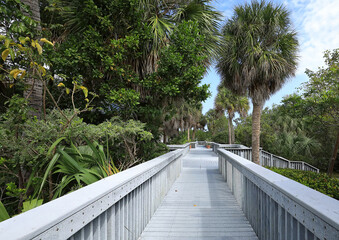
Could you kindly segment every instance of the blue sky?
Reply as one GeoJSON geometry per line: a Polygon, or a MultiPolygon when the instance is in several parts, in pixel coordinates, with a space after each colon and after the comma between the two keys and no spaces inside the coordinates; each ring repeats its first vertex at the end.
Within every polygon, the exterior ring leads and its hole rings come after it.
{"type": "MultiPolygon", "coordinates": [[[[303,82],[309,80],[305,73],[306,68],[316,71],[319,67],[324,65],[323,56],[323,52],[328,49],[339,48],[339,0],[287,0],[283,1],[277,0],[273,0],[272,2],[285,5],[291,13],[291,18],[293,22],[294,28],[298,33],[298,38],[300,46],[299,53],[300,57],[296,77],[289,79],[287,83],[267,101],[264,107],[270,107],[274,104],[279,104],[284,96],[296,92],[303,82]]],[[[216,89],[220,81],[220,78],[212,66],[202,81],[202,83],[211,84],[210,89],[212,96],[203,103],[203,113],[206,113],[209,109],[213,108],[214,100],[217,93],[216,89]]],[[[234,7],[249,1],[231,0],[215,0],[211,3],[216,9],[222,13],[224,17],[224,21],[228,18],[232,16],[234,7]]]]}

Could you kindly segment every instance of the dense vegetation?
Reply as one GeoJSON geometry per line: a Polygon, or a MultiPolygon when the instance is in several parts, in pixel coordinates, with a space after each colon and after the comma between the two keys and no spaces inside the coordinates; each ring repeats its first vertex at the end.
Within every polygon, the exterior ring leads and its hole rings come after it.
{"type": "Polygon", "coordinates": [[[338,179],[329,177],[327,174],[321,173],[320,174],[312,172],[306,171],[296,170],[290,169],[270,168],[270,170],[280,174],[309,187],[336,199],[339,200],[339,181],[338,179]]]}
{"type": "Polygon", "coordinates": [[[30,1],[6,0],[0,2],[1,31],[0,40],[1,63],[0,68],[0,211],[14,215],[122,170],[153,158],[169,150],[160,140],[161,136],[165,140],[177,135],[180,129],[194,129],[193,139],[196,129],[200,128],[201,102],[209,96],[208,86],[199,84],[213,58],[218,37],[217,31],[220,14],[209,5],[209,1],[189,1],[133,0],[75,1],[53,0],[30,1]]]}
{"type": "MultiPolygon", "coordinates": [[[[249,107],[248,96],[253,102],[255,93],[261,102],[255,104],[261,108],[264,101],[281,86],[287,76],[293,75],[295,51],[297,46],[294,33],[280,25],[288,37],[279,40],[283,47],[270,53],[272,62],[276,51],[288,51],[291,65],[283,66],[284,71],[274,74],[275,83],[271,78],[264,79],[267,84],[257,89],[249,87],[258,80],[258,76],[249,81],[244,89],[235,89],[241,82],[234,82],[237,72],[226,73],[227,65],[219,66],[224,77],[219,87],[214,109],[202,115],[202,102],[210,96],[208,85],[202,85],[201,81],[211,63],[223,54],[234,27],[239,27],[235,18],[223,27],[222,34],[218,33],[220,14],[211,7],[208,0],[100,0],[83,1],[49,0],[0,0],[0,140],[0,221],[27,210],[108,176],[151,159],[168,151],[165,143],[183,143],[195,140],[205,140],[223,143],[240,143],[252,146],[252,115],[246,116],[249,107]],[[238,112],[241,117],[232,121],[238,112]],[[268,85],[276,87],[264,91],[268,85]]],[[[306,70],[310,80],[303,88],[302,93],[286,97],[282,104],[263,111],[261,118],[261,131],[260,146],[273,153],[294,160],[306,161],[325,171],[331,158],[329,169],[339,169],[334,163],[337,156],[338,140],[338,72],[339,50],[325,52],[327,66],[315,72],[306,70]]],[[[262,30],[254,31],[255,39],[268,39],[264,48],[275,49],[269,44],[277,40],[273,25],[264,30],[269,33],[261,37],[262,30]]],[[[242,46],[230,45],[233,49],[242,48],[245,52],[236,51],[239,56],[248,56],[249,46],[239,38],[242,46]]],[[[270,16],[258,15],[262,17],[258,23],[251,18],[246,19],[260,25],[270,23],[270,16]]],[[[268,56],[259,54],[259,59],[253,62],[242,59],[244,69],[268,56]]],[[[245,5],[244,11],[249,9],[250,5],[245,5]]]]}

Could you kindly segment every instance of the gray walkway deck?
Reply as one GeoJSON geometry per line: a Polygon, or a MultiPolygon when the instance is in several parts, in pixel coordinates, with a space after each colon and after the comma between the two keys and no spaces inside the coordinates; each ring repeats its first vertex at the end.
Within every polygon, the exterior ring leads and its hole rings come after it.
{"type": "Polygon", "coordinates": [[[252,228],[240,208],[237,204],[235,199],[219,173],[217,167],[217,157],[210,149],[202,148],[197,148],[190,151],[183,160],[183,171],[168,193],[161,205],[157,210],[142,234],[140,239],[145,240],[183,240],[204,239],[208,240],[235,239],[240,239],[247,240],[258,239],[252,228]]]}

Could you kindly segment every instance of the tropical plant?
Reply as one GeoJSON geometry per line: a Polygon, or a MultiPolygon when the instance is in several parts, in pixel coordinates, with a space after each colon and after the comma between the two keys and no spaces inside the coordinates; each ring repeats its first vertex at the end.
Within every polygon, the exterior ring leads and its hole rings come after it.
{"type": "Polygon", "coordinates": [[[236,112],[240,113],[240,117],[246,117],[249,109],[249,103],[248,98],[234,94],[232,91],[222,86],[219,86],[217,95],[214,103],[216,111],[222,113],[223,115],[225,111],[227,111],[228,119],[228,143],[230,144],[234,144],[235,142],[235,137],[233,123],[233,119],[236,112]]]}
{"type": "Polygon", "coordinates": [[[239,94],[246,94],[250,97],[253,104],[252,147],[253,161],[259,164],[260,120],[261,112],[265,101],[283,85],[288,78],[294,75],[296,68],[298,42],[296,38],[296,33],[292,28],[289,11],[282,5],[276,5],[271,2],[259,1],[252,1],[251,4],[246,4],[238,6],[234,9],[234,16],[227,21],[222,30],[223,42],[222,42],[217,65],[217,70],[222,79],[222,84],[239,94]]]}
{"type": "MultiPolygon", "coordinates": [[[[71,143],[71,147],[67,147],[61,146],[57,147],[56,152],[49,163],[44,175],[39,191],[39,195],[43,188],[44,184],[45,184],[50,173],[57,174],[61,174],[61,180],[57,184],[54,195],[54,198],[59,197],[69,191],[77,189],[85,185],[88,185],[97,181],[103,178],[119,172],[119,171],[115,166],[113,161],[109,155],[108,148],[105,154],[104,147],[96,142],[90,142],[86,137],[85,139],[87,145],[76,147],[71,143]]],[[[48,152],[47,157],[53,152],[56,146],[53,144],[48,152]]],[[[56,143],[60,142],[59,139],[56,143]]]]}

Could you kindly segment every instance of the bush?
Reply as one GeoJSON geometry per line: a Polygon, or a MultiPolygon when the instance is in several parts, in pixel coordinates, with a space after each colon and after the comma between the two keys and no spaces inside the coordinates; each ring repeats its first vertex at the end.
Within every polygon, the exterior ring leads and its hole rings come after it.
{"type": "Polygon", "coordinates": [[[213,142],[219,143],[221,144],[228,143],[228,133],[225,131],[221,131],[223,132],[219,132],[216,134],[211,138],[213,142]]]}
{"type": "Polygon", "coordinates": [[[296,170],[292,169],[270,168],[269,169],[271,170],[282,175],[300,183],[313,189],[329,196],[338,200],[339,200],[339,180],[336,178],[332,178],[327,175],[328,174],[322,173],[317,173],[308,171],[296,170]]]}
{"type": "Polygon", "coordinates": [[[206,141],[210,139],[211,139],[211,132],[208,131],[198,130],[196,132],[196,140],[199,141],[206,141]]]}
{"type": "Polygon", "coordinates": [[[178,145],[184,144],[188,142],[187,139],[187,131],[183,131],[185,132],[179,132],[179,135],[170,139],[171,140],[167,143],[170,144],[180,144],[178,145]]]}

